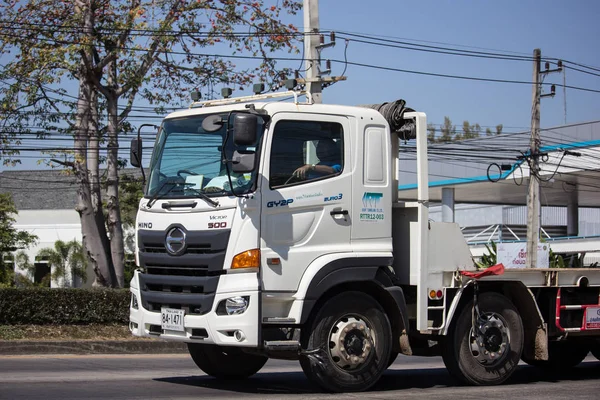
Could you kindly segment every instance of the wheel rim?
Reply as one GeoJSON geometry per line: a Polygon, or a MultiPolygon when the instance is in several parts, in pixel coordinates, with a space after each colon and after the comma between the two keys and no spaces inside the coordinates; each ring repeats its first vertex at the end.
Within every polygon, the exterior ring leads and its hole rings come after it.
{"type": "Polygon", "coordinates": [[[333,326],[329,335],[329,353],[332,360],[338,368],[345,370],[356,370],[365,364],[374,351],[375,341],[374,332],[366,319],[359,316],[354,315],[341,317],[333,326]]]}
{"type": "Polygon", "coordinates": [[[500,314],[494,313],[482,313],[476,323],[476,327],[472,327],[470,333],[470,347],[473,357],[481,364],[488,367],[492,367],[496,365],[501,364],[508,354],[510,349],[510,333],[507,322],[500,314]]]}

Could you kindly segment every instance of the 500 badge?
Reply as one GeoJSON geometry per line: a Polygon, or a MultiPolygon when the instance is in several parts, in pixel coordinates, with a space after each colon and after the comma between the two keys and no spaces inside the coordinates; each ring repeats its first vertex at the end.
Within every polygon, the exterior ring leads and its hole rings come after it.
{"type": "Polygon", "coordinates": [[[209,222],[208,225],[208,229],[215,229],[226,228],[227,226],[227,222],[209,222]]]}

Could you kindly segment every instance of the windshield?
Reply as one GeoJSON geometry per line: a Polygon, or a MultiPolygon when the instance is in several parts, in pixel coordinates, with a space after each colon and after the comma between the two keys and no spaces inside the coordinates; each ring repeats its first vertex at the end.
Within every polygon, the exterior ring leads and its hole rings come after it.
{"type": "MultiPolygon", "coordinates": [[[[234,150],[248,152],[257,152],[261,140],[263,129],[263,122],[259,121],[257,146],[234,146],[232,134],[226,139],[227,122],[219,130],[212,132],[206,132],[202,127],[202,121],[210,115],[199,115],[187,117],[169,119],[164,121],[155,145],[150,167],[150,175],[146,196],[154,198],[196,198],[202,194],[216,196],[239,195],[255,190],[256,172],[248,173],[234,173],[229,162],[229,169],[235,194],[231,191],[226,164],[222,162],[223,157],[222,150],[225,145],[225,157],[231,161],[234,150]]],[[[222,117],[225,122],[230,114],[223,114],[222,117]]],[[[234,120],[232,115],[230,121],[234,120]]]]}

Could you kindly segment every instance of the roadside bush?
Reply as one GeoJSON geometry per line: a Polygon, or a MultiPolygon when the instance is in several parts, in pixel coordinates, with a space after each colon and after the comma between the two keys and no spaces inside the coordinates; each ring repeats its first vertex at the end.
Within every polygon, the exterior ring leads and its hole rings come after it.
{"type": "Polygon", "coordinates": [[[37,325],[60,324],[103,324],[128,323],[129,314],[130,292],[126,290],[102,289],[60,289],[38,288],[6,288],[0,290],[0,325],[11,325],[32,324],[37,325]]]}

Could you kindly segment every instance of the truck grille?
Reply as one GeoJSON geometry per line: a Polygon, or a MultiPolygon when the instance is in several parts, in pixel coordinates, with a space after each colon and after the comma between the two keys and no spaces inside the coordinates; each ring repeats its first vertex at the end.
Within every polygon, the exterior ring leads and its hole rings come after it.
{"type": "Polygon", "coordinates": [[[230,230],[221,230],[213,232],[201,231],[186,231],[186,247],[184,252],[180,255],[173,256],[167,252],[164,243],[166,234],[172,226],[165,231],[153,231],[139,230],[138,235],[139,257],[140,265],[146,271],[139,274],[140,288],[142,307],[150,311],[160,312],[161,307],[183,309],[187,315],[202,315],[208,313],[212,308],[220,276],[225,273],[223,266],[230,230]]]}

